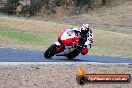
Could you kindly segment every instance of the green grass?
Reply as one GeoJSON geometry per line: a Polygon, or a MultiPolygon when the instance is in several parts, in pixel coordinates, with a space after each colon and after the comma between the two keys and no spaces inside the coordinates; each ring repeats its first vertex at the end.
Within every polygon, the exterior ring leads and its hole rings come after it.
{"type": "Polygon", "coordinates": [[[21,42],[29,44],[33,44],[44,45],[48,45],[53,41],[56,39],[56,33],[41,33],[37,32],[37,33],[28,32],[14,31],[0,31],[0,36],[11,39],[15,41],[21,42]]]}

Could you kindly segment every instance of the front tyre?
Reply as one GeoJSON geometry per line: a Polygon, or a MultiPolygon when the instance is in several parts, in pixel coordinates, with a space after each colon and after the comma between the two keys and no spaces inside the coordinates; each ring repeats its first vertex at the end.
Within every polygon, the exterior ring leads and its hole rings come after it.
{"type": "Polygon", "coordinates": [[[55,44],[51,45],[45,52],[44,55],[45,58],[49,59],[56,54],[57,45],[55,44]]]}

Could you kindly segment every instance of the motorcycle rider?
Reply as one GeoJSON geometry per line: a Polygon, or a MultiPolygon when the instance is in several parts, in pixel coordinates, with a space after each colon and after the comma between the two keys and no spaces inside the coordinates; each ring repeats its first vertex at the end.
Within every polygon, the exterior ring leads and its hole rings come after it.
{"type": "Polygon", "coordinates": [[[90,24],[82,24],[82,25],[79,29],[80,37],[80,41],[78,45],[75,47],[80,50],[82,55],[83,55],[87,54],[92,45],[93,41],[93,34],[91,29],[89,25],[90,24]]]}

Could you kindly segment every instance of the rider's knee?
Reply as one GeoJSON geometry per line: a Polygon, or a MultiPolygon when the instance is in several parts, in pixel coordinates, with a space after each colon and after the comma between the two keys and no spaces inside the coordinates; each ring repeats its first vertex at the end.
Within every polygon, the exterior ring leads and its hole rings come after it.
{"type": "Polygon", "coordinates": [[[88,53],[89,49],[87,48],[82,48],[81,50],[81,54],[84,55],[88,53]]]}

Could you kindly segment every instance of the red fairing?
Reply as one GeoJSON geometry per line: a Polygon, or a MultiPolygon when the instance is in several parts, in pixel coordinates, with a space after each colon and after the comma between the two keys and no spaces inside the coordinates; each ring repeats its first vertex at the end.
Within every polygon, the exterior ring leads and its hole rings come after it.
{"type": "Polygon", "coordinates": [[[71,38],[64,40],[62,40],[62,44],[66,45],[67,46],[72,46],[74,44],[75,45],[79,44],[79,41],[80,39],[76,37],[75,38],[71,38]],[[73,43],[73,41],[74,41],[74,42],[73,43]]]}
{"type": "Polygon", "coordinates": [[[62,45],[59,45],[57,49],[56,48],[56,52],[57,52],[61,51],[62,47],[62,45]]]}

